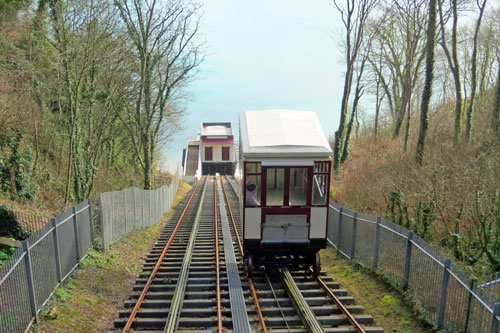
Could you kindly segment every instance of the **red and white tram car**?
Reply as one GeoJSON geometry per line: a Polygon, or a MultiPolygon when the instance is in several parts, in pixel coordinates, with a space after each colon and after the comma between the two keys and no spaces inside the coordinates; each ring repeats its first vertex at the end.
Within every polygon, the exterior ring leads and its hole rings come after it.
{"type": "Polygon", "coordinates": [[[263,110],[261,111],[248,111],[240,113],[240,170],[242,190],[241,205],[245,257],[249,271],[256,265],[260,264],[289,262],[299,264],[312,265],[315,271],[319,273],[319,250],[326,247],[327,239],[328,200],[332,152],[316,114],[310,111],[282,110],[263,110]]]}

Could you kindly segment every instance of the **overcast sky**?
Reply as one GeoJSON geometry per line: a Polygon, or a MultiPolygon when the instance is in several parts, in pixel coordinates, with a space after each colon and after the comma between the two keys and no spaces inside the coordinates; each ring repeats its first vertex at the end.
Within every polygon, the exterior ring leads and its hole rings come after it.
{"type": "Polygon", "coordinates": [[[338,125],[340,104],[342,93],[344,68],[338,44],[342,32],[340,18],[328,0],[256,0],[252,1],[226,0],[204,0],[201,30],[207,41],[207,57],[200,67],[198,78],[188,86],[190,101],[186,104],[188,115],[185,119],[185,127],[168,146],[163,148],[163,154],[169,164],[181,163],[182,150],[187,138],[198,134],[201,121],[232,121],[233,127],[238,128],[238,113],[245,110],[266,109],[303,109],[317,112],[327,136],[331,136],[338,125]]]}

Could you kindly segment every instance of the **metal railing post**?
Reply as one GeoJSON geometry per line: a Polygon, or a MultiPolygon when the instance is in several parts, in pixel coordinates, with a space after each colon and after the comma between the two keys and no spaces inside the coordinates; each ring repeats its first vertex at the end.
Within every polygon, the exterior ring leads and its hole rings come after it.
{"type": "Polygon", "coordinates": [[[60,282],[62,281],[62,277],[60,261],[60,256],[58,239],[57,224],[56,219],[52,217],[51,221],[51,225],[53,229],[53,237],[55,254],[56,270],[57,277],[57,281],[60,282]]]}
{"type": "Polygon", "coordinates": [[[447,291],[448,287],[449,275],[450,277],[449,271],[448,271],[451,265],[451,259],[446,258],[444,262],[443,276],[442,280],[441,293],[440,301],[438,311],[438,317],[437,321],[438,329],[441,329],[443,326],[446,307],[447,291]]]}
{"type": "Polygon", "coordinates": [[[91,246],[94,239],[93,221],[92,207],[93,207],[91,199],[88,199],[88,203],[89,219],[90,236],[90,240],[91,246]]]}
{"type": "Polygon", "coordinates": [[[493,310],[492,320],[490,328],[489,333],[495,333],[498,331],[499,325],[499,320],[496,318],[500,316],[500,303],[494,303],[493,310]]]}
{"type": "Polygon", "coordinates": [[[77,222],[76,209],[74,205],[72,208],[74,232],[75,241],[76,259],[77,263],[79,262],[80,258],[80,252],[79,239],[77,222]]]}
{"type": "Polygon", "coordinates": [[[124,199],[122,203],[123,205],[125,230],[124,234],[119,236],[127,235],[125,234],[127,234],[129,230],[128,231],[127,213],[127,190],[123,190],[122,192],[123,192],[124,199]]]}
{"type": "Polygon", "coordinates": [[[374,250],[373,263],[372,265],[374,269],[377,269],[378,267],[379,247],[380,241],[380,228],[381,218],[379,215],[377,218],[376,228],[375,241],[374,250]]]}
{"type": "Polygon", "coordinates": [[[101,234],[102,240],[102,247],[104,251],[107,249],[107,240],[106,242],[107,231],[105,231],[105,227],[104,225],[105,221],[104,214],[104,209],[102,193],[99,197],[99,204],[100,208],[99,210],[100,214],[99,214],[101,234]]]}
{"type": "Polygon", "coordinates": [[[111,211],[109,222],[109,244],[107,245],[111,245],[113,243],[113,239],[114,219],[114,203],[115,191],[111,192],[110,207],[110,213],[111,211]]]}
{"type": "Polygon", "coordinates": [[[144,190],[141,190],[141,227],[145,226],[144,215],[144,209],[145,197],[144,190]]]}
{"type": "Polygon", "coordinates": [[[134,207],[134,228],[135,228],[139,227],[137,225],[137,219],[136,204],[137,206],[136,199],[136,189],[137,188],[133,187],[133,191],[134,207]]]}
{"type": "Polygon", "coordinates": [[[344,208],[340,207],[339,212],[339,219],[337,233],[337,252],[340,253],[341,239],[341,229],[343,213],[343,209],[344,208]]]}
{"type": "Polygon", "coordinates": [[[23,249],[26,253],[25,258],[25,262],[27,282],[29,296],[30,302],[31,313],[34,318],[35,316],[35,321],[36,319],[37,314],[36,303],[36,299],[33,280],[33,274],[32,269],[30,252],[29,245],[27,239],[22,242],[23,249]]]}
{"type": "Polygon", "coordinates": [[[354,259],[355,251],[355,241],[356,237],[357,221],[357,212],[354,212],[353,220],[352,233],[351,241],[350,258],[351,260],[354,259]]]}
{"type": "Polygon", "coordinates": [[[410,272],[411,260],[412,244],[413,232],[409,230],[407,238],[407,245],[405,261],[404,273],[402,287],[403,285],[403,289],[405,292],[408,288],[410,272]]]}
{"type": "Polygon", "coordinates": [[[474,292],[476,287],[477,280],[473,278],[472,277],[470,283],[469,287],[471,291],[470,293],[469,291],[467,306],[467,312],[465,324],[465,332],[467,332],[469,331],[469,327],[470,319],[471,318],[473,309],[472,304],[473,296],[472,292],[474,292]]]}

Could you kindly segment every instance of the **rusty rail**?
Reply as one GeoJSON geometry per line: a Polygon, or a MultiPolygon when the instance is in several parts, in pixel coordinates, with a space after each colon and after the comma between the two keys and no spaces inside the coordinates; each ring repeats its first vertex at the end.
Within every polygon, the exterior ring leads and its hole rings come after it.
{"type": "MultiPolygon", "coordinates": [[[[326,292],[332,299],[336,304],[344,315],[346,316],[348,320],[354,327],[359,333],[365,333],[364,329],[358,322],[355,318],[347,309],[338,298],[331,290],[322,279],[318,274],[316,277],[317,281],[326,292]]],[[[312,269],[310,269],[311,275],[312,273],[314,277],[314,273],[312,269]]]]}
{"type": "MultiPolygon", "coordinates": [[[[257,296],[256,290],[252,280],[249,276],[248,281],[250,286],[255,303],[257,312],[259,319],[263,332],[267,333],[267,327],[265,321],[257,296]]],[[[237,241],[241,256],[243,256],[243,248],[242,244],[235,221],[234,216],[232,212],[231,206],[224,186],[221,186],[223,190],[224,195],[227,205],[231,221],[236,235],[237,241]]],[[[224,185],[225,181],[221,184],[224,185]]]]}
{"type": "Polygon", "coordinates": [[[203,178],[197,182],[197,183],[191,194],[185,207],[181,214],[171,235],[161,254],[144,287],[127,321],[127,322],[122,331],[122,333],[128,333],[134,321],[138,311],[151,285],[170,246],[176,234],[185,215],[197,189],[203,178]]]}

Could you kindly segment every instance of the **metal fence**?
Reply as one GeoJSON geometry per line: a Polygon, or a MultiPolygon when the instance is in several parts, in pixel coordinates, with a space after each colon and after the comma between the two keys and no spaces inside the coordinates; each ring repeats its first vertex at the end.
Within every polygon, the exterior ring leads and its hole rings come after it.
{"type": "Polygon", "coordinates": [[[82,202],[54,218],[24,241],[8,260],[0,269],[0,333],[9,332],[23,332],[28,328],[55,291],[56,287],[69,276],[87,254],[95,238],[102,240],[104,249],[133,229],[150,226],[159,221],[164,213],[171,207],[182,173],[178,170],[170,185],[151,191],[146,191],[134,188],[116,192],[103,193],[99,199],[101,207],[93,207],[90,199],[82,202]],[[93,217],[93,211],[98,212],[97,218],[93,217]],[[94,231],[101,234],[94,238],[94,231]]]}
{"type": "Polygon", "coordinates": [[[102,193],[99,199],[102,241],[104,250],[108,249],[110,245],[117,241],[134,229],[151,226],[160,220],[164,213],[170,209],[182,175],[182,171],[178,169],[169,186],[163,186],[155,190],[142,190],[134,187],[120,191],[102,193]]]}
{"type": "Polygon", "coordinates": [[[328,222],[328,239],[338,252],[347,258],[355,261],[363,266],[372,268],[385,277],[396,287],[411,296],[418,310],[422,312],[442,330],[456,332],[500,332],[500,303],[495,303],[498,298],[491,294],[484,288],[477,287],[475,281],[461,271],[447,258],[411,231],[382,218],[360,213],[343,208],[331,201],[328,222]]]}
{"type": "Polygon", "coordinates": [[[81,259],[87,254],[92,242],[91,201],[86,200],[59,215],[22,242],[22,247],[18,248],[0,270],[0,332],[24,332],[51,296],[59,283],[65,279],[76,267],[81,259]]]}

